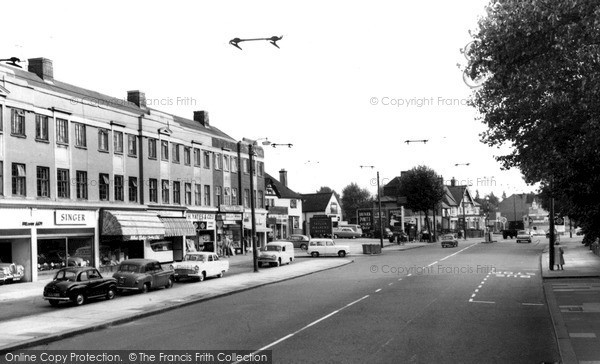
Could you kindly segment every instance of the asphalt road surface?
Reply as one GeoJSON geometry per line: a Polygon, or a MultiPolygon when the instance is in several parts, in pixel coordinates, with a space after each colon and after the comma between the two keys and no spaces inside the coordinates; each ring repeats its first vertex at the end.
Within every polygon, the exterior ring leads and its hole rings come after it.
{"type": "Polygon", "coordinates": [[[539,266],[539,256],[544,243],[519,244],[509,240],[486,245],[460,241],[458,248],[442,248],[437,244],[405,251],[386,251],[381,255],[356,257],[355,263],[342,267],[196,304],[110,328],[69,338],[31,349],[93,349],[97,350],[116,349],[250,350],[271,349],[276,363],[423,363],[428,362],[469,363],[537,363],[558,361],[559,357],[549,314],[543,294],[539,266]]]}

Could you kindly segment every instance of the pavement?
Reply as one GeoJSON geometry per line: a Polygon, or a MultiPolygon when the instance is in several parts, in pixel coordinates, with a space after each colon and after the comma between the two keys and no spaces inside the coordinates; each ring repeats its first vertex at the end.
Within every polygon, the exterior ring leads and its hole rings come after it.
{"type": "MultiPolygon", "coordinates": [[[[600,257],[594,254],[589,248],[581,244],[582,237],[567,238],[561,237],[560,243],[564,251],[564,270],[550,270],[548,248],[546,248],[540,258],[544,290],[554,326],[559,349],[563,363],[600,364],[600,257]]],[[[548,239],[541,238],[542,242],[548,244],[548,239]]]]}
{"type": "MultiPolygon", "coordinates": [[[[180,307],[295,278],[321,271],[336,268],[353,262],[356,257],[362,256],[362,244],[356,242],[350,244],[350,254],[345,258],[310,258],[304,251],[296,250],[295,254],[297,259],[291,264],[275,268],[265,268],[256,273],[249,269],[236,269],[240,273],[219,278],[208,279],[203,282],[192,282],[178,283],[171,289],[160,289],[144,294],[125,293],[126,298],[119,297],[110,301],[99,300],[78,307],[65,303],[49,311],[0,322],[0,354],[37,345],[135,320],[180,307]]],[[[0,286],[0,303],[31,297],[40,297],[44,286],[49,282],[50,278],[32,282],[24,282],[0,286]]],[[[252,262],[252,254],[229,256],[230,269],[245,266],[252,262]]],[[[382,252],[418,248],[428,245],[427,243],[409,243],[398,245],[386,243],[382,252]]]]}

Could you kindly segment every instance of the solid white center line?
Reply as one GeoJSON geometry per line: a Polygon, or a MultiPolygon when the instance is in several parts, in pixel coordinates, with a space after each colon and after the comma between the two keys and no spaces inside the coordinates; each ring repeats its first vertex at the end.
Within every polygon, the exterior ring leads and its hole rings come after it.
{"type": "Polygon", "coordinates": [[[389,283],[388,286],[394,285],[393,284],[393,283],[389,283]]]}
{"type": "Polygon", "coordinates": [[[381,291],[383,289],[378,289],[374,292],[376,293],[381,291]]]}
{"type": "Polygon", "coordinates": [[[436,261],[428,265],[426,266],[429,267],[433,265],[438,263],[438,261],[436,261]]]}
{"type": "Polygon", "coordinates": [[[522,303],[522,305],[537,306],[542,306],[545,304],[539,303],[522,303]]]}
{"type": "Polygon", "coordinates": [[[479,301],[471,300],[470,298],[469,302],[476,303],[482,303],[491,304],[495,304],[495,302],[489,301],[479,301]]]}
{"type": "Polygon", "coordinates": [[[342,310],[351,306],[369,297],[369,295],[365,295],[365,296],[346,305],[342,308],[332,312],[329,314],[318,319],[296,331],[292,333],[287,335],[282,338],[271,343],[255,351],[252,355],[254,355],[271,347],[288,339],[310,327],[334,315],[342,310]]]}

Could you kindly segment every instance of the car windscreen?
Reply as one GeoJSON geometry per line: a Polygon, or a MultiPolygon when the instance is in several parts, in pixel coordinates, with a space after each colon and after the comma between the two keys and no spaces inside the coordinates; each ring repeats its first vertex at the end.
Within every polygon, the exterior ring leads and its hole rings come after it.
{"type": "Polygon", "coordinates": [[[68,281],[75,282],[77,277],[77,276],[76,272],[70,271],[58,271],[56,275],[54,279],[54,280],[63,281],[68,281]]]}
{"type": "Polygon", "coordinates": [[[187,261],[204,261],[204,256],[200,255],[190,254],[188,255],[186,255],[184,260],[187,261]]]}
{"type": "Polygon", "coordinates": [[[280,246],[268,245],[266,248],[267,251],[281,251],[281,247],[280,246]]]}
{"type": "Polygon", "coordinates": [[[139,265],[131,264],[121,264],[119,267],[118,271],[121,272],[140,273],[141,268],[139,265]]]}

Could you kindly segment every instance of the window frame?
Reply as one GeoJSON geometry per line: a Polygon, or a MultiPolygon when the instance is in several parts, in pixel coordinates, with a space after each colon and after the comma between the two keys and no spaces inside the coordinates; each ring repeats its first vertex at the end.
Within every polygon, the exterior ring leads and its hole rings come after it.
{"type": "Polygon", "coordinates": [[[161,140],[161,160],[165,161],[169,161],[169,142],[164,140],[161,140]]]}
{"type": "Polygon", "coordinates": [[[113,180],[114,178],[114,201],[124,201],[124,176],[115,174],[113,180]]]}
{"type": "Polygon", "coordinates": [[[123,137],[123,132],[121,131],[113,130],[113,149],[114,147],[113,153],[116,154],[123,154],[124,150],[123,137]]]}
{"type": "Polygon", "coordinates": [[[13,162],[11,166],[12,196],[16,196],[25,197],[27,196],[27,188],[26,175],[27,177],[26,168],[26,164],[22,163],[17,163],[13,162]],[[20,175],[19,166],[22,166],[23,170],[23,176],[20,175]],[[18,173],[15,176],[15,171],[18,173]]]}
{"type": "Polygon", "coordinates": [[[109,151],[109,142],[108,144],[109,138],[109,129],[101,128],[99,129],[98,130],[98,151],[108,153],[109,151]],[[104,149],[103,147],[104,144],[104,149]]]}
{"type": "Polygon", "coordinates": [[[38,166],[36,168],[36,189],[37,197],[42,198],[51,198],[50,185],[50,167],[38,166]]]}
{"type": "Polygon", "coordinates": [[[26,111],[22,109],[16,108],[11,108],[11,135],[18,137],[26,137],[26,111]]]}
{"type": "Polygon", "coordinates": [[[55,119],[56,121],[55,126],[56,124],[56,144],[63,145],[68,145],[69,143],[69,121],[66,119],[56,117],[55,119]]]}
{"type": "Polygon", "coordinates": [[[64,199],[70,199],[70,170],[68,169],[57,168],[56,173],[56,182],[57,184],[56,188],[57,194],[57,198],[64,199]]]}
{"type": "Polygon", "coordinates": [[[127,155],[130,157],[137,157],[137,137],[135,134],[131,134],[127,133],[127,140],[128,148],[127,155]]]}
{"type": "Polygon", "coordinates": [[[87,171],[76,171],[76,198],[79,200],[87,200],[88,198],[88,186],[87,171]],[[82,179],[79,177],[82,176],[86,178],[82,179]]]}
{"type": "Polygon", "coordinates": [[[128,176],[128,201],[131,202],[136,203],[138,200],[138,181],[137,177],[132,176],[128,176]]]}
{"type": "Polygon", "coordinates": [[[161,182],[161,198],[162,204],[170,204],[170,191],[169,180],[167,179],[162,179],[161,182]]]}
{"type": "Polygon", "coordinates": [[[98,197],[100,201],[110,201],[110,175],[106,173],[99,173],[99,182],[98,180],[99,193],[98,197]]]}
{"type": "Polygon", "coordinates": [[[35,126],[36,130],[35,139],[36,141],[49,142],[49,132],[48,130],[49,126],[48,122],[49,116],[35,113],[35,126]]]}
{"type": "Polygon", "coordinates": [[[153,138],[148,138],[148,159],[152,159],[156,160],[157,158],[157,139],[153,138]]]}
{"type": "Polygon", "coordinates": [[[158,179],[153,178],[149,178],[149,202],[158,203],[158,179]]]}
{"type": "Polygon", "coordinates": [[[75,140],[75,147],[82,148],[87,148],[87,136],[86,125],[82,123],[73,122],[74,126],[75,140]]]}

